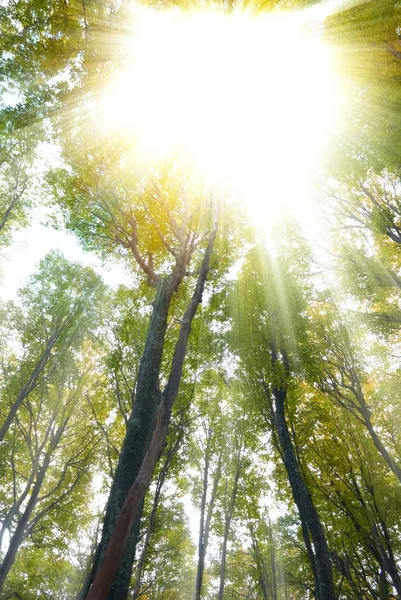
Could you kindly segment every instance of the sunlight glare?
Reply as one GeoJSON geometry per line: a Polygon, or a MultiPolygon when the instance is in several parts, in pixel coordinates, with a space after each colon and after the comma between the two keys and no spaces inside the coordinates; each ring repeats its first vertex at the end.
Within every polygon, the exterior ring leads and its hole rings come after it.
{"type": "Polygon", "coordinates": [[[304,27],[304,18],[274,14],[256,17],[239,14],[226,15],[216,12],[188,13],[135,8],[135,31],[131,40],[125,67],[103,96],[104,117],[109,127],[122,130],[131,137],[137,160],[156,161],[179,155],[202,177],[214,183],[228,187],[240,195],[246,194],[247,202],[256,206],[259,214],[265,205],[271,213],[273,206],[285,201],[301,203],[301,189],[315,165],[328,133],[335,126],[337,94],[330,53],[320,40],[319,32],[304,27]]]}

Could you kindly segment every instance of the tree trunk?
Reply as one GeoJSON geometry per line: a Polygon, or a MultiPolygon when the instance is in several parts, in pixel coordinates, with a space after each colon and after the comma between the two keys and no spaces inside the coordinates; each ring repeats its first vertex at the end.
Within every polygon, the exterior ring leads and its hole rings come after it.
{"type": "Polygon", "coordinates": [[[143,547],[139,561],[136,569],[135,578],[135,585],[131,600],[137,600],[140,590],[143,569],[149,545],[153,530],[157,509],[158,509],[161,492],[163,487],[172,461],[179,447],[184,435],[184,429],[181,429],[177,439],[173,445],[169,449],[164,466],[158,478],[150,516],[143,547]]]}
{"type": "Polygon", "coordinates": [[[309,534],[313,545],[313,551],[315,567],[315,576],[316,596],[318,600],[335,600],[335,595],[332,576],[332,566],[328,546],[320,519],[300,469],[292,442],[285,416],[285,409],[286,389],[272,388],[275,401],[275,421],[278,437],[282,452],[284,464],[287,472],[294,499],[300,515],[301,521],[307,526],[307,532],[303,529],[304,537],[309,534]]]}
{"type": "Polygon", "coordinates": [[[16,528],[10,540],[7,552],[0,567],[0,596],[6,578],[15,561],[18,550],[25,537],[26,529],[30,518],[37,504],[39,494],[43,484],[53,451],[60,439],[64,427],[60,427],[57,432],[51,446],[45,456],[43,464],[39,471],[28,502],[24,511],[19,520],[16,528]]]}
{"type": "Polygon", "coordinates": [[[277,600],[278,598],[277,588],[276,565],[276,557],[275,544],[274,540],[272,527],[271,522],[269,517],[269,541],[271,552],[271,558],[272,580],[272,600],[277,600]]]}
{"type": "Polygon", "coordinates": [[[203,476],[202,499],[201,497],[200,518],[199,535],[198,544],[198,558],[195,589],[195,600],[200,600],[204,568],[206,548],[204,541],[205,531],[205,524],[206,504],[208,484],[209,468],[209,448],[210,438],[208,437],[205,455],[205,460],[203,476]]]}
{"type": "Polygon", "coordinates": [[[101,565],[95,577],[87,596],[87,600],[106,600],[116,575],[129,538],[133,523],[143,502],[145,494],[151,482],[154,470],[163,448],[167,432],[169,418],[170,414],[167,406],[164,402],[160,407],[158,415],[157,422],[149,448],[137,477],[130,489],[118,518],[110,539],[101,565]]]}
{"type": "MultiPolygon", "coordinates": [[[[167,322],[168,306],[163,302],[164,311],[158,321],[162,325],[163,335],[157,330],[158,335],[148,333],[144,354],[140,368],[137,391],[134,407],[138,404],[139,396],[145,397],[153,403],[157,399],[161,399],[156,425],[150,444],[145,445],[148,449],[136,477],[129,490],[113,529],[110,518],[108,524],[108,543],[104,551],[103,560],[100,565],[102,556],[98,552],[98,564],[100,564],[87,595],[87,600],[122,600],[127,597],[134,557],[129,539],[133,523],[138,516],[139,510],[151,481],[155,467],[162,451],[165,442],[171,410],[178,393],[192,320],[201,301],[217,230],[216,227],[211,233],[198,278],[191,300],[187,307],[182,320],[169,378],[163,394],[159,392],[158,383],[161,359],[167,322]],[[130,566],[128,571],[127,551],[132,552],[129,556],[130,566]],[[144,377],[145,370],[150,374],[150,381],[144,377]],[[112,594],[108,595],[113,585],[112,594]]],[[[131,453],[125,442],[116,473],[116,480],[126,473],[132,474],[131,465],[123,462],[121,457],[131,453]]],[[[169,302],[177,284],[176,274],[165,282],[169,302]]],[[[132,453],[132,460],[139,458],[139,450],[143,451],[143,442],[147,443],[147,436],[142,440],[142,446],[138,444],[138,437],[142,430],[138,429],[137,437],[132,440],[138,452],[132,453]]],[[[145,433],[149,434],[149,408],[142,403],[143,422],[147,420],[145,433]]],[[[155,309],[150,324],[160,314],[155,312],[158,304],[156,297],[155,309]]],[[[122,486],[127,487],[123,478],[122,486]]],[[[159,286],[158,295],[163,288],[159,286]]]]}
{"type": "MultiPolygon", "coordinates": [[[[159,378],[169,309],[174,290],[174,282],[171,276],[159,281],[155,300],[139,371],[137,387],[132,411],[128,422],[126,438],[125,438],[107,504],[101,539],[98,545],[91,571],[77,599],[85,598],[99,568],[118,517],[131,486],[137,477],[151,440],[157,409],[161,396],[159,388],[159,378]]],[[[108,598],[112,600],[122,600],[127,597],[130,583],[140,525],[141,512],[140,510],[127,543],[126,549],[108,598]]]]}
{"type": "Polygon", "coordinates": [[[401,484],[401,470],[383,444],[374,429],[371,421],[369,412],[364,402],[361,407],[361,411],[366,427],[367,428],[375,446],[385,461],[388,466],[391,470],[396,476],[401,484]]]}
{"type": "Polygon", "coordinates": [[[37,385],[40,377],[50,357],[52,350],[60,335],[62,328],[61,328],[50,338],[44,351],[37,361],[27,381],[20,391],[17,398],[13,403],[3,424],[0,429],[0,442],[3,440],[9,429],[16,413],[24,400],[30,395],[37,385]]]}
{"type": "Polygon", "coordinates": [[[241,466],[241,460],[238,458],[233,487],[230,499],[230,503],[226,515],[222,548],[222,553],[220,571],[220,580],[218,596],[218,600],[222,600],[223,598],[225,583],[226,560],[227,554],[227,547],[230,530],[231,522],[233,516],[238,486],[238,481],[240,476],[241,466]]]}
{"type": "Polygon", "coordinates": [[[220,452],[216,472],[214,478],[212,492],[209,503],[205,521],[205,511],[207,488],[207,476],[204,475],[202,500],[201,507],[201,512],[199,538],[198,547],[198,560],[195,591],[195,599],[200,600],[202,588],[205,560],[208,543],[210,528],[214,505],[216,500],[218,484],[221,476],[221,468],[222,452],[220,452]]]}

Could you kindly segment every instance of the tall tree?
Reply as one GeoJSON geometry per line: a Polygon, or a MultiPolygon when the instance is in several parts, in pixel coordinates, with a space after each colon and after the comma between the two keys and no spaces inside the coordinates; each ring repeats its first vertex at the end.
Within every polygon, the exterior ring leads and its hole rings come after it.
{"type": "MultiPolygon", "coordinates": [[[[100,170],[100,161],[97,167],[85,164],[86,173],[76,166],[74,177],[61,173],[56,183],[63,186],[60,199],[65,208],[69,226],[74,229],[89,246],[102,250],[114,248],[133,260],[146,278],[147,284],[156,291],[144,349],[139,370],[132,411],[128,420],[127,432],[109,499],[101,539],[90,576],[81,593],[84,597],[99,567],[124,500],[138,473],[150,442],[161,397],[159,386],[160,372],[171,303],[184,279],[191,277],[199,277],[195,292],[183,318],[177,349],[181,351],[183,339],[186,348],[188,330],[197,306],[201,300],[201,293],[210,265],[200,265],[202,248],[206,238],[214,241],[213,211],[206,190],[190,186],[177,170],[154,176],[150,181],[133,179],[126,169],[110,166],[108,170],[100,170]]],[[[137,520],[110,596],[126,597],[133,564],[139,522],[137,520]]],[[[205,260],[210,261],[210,246],[205,251],[205,260]]],[[[185,357],[177,355],[177,366],[185,357]]]]}
{"type": "MultiPolygon", "coordinates": [[[[132,484],[127,495],[105,553],[105,557],[90,589],[87,598],[106,598],[118,569],[134,521],[137,517],[146,492],[148,488],[165,441],[172,408],[178,393],[191,325],[197,309],[202,300],[203,293],[217,232],[217,224],[215,221],[214,227],[210,234],[208,244],[199,271],[197,282],[190,301],[183,315],[168,380],[164,390],[158,411],[156,425],[147,451],[136,478],[132,484]]],[[[141,379],[139,375],[138,388],[141,379]]],[[[136,399],[134,410],[138,400],[136,399]]]]}
{"type": "MultiPolygon", "coordinates": [[[[55,323],[68,323],[53,350],[51,369],[31,386],[29,393],[19,398],[18,408],[12,401],[10,410],[12,417],[4,434],[2,453],[5,460],[5,473],[12,483],[12,489],[7,491],[7,485],[2,488],[0,538],[6,549],[0,568],[0,589],[2,589],[21,545],[43,527],[43,521],[49,518],[50,513],[62,512],[62,507],[79,491],[82,495],[84,481],[86,485],[90,479],[90,466],[94,463],[99,437],[91,426],[91,419],[82,419],[82,408],[87,405],[85,395],[89,393],[92,382],[89,376],[90,360],[86,369],[79,356],[86,352],[84,346],[97,325],[105,289],[97,275],[90,269],[71,264],[53,252],[42,261],[38,273],[32,276],[28,286],[20,290],[21,304],[20,311],[15,313],[22,318],[18,325],[22,341],[31,342],[30,351],[40,349],[40,339],[33,339],[33,334],[45,336],[55,323]]],[[[6,401],[13,386],[5,385],[6,401]]],[[[18,340],[14,338],[9,342],[14,346],[18,340]]],[[[24,365],[26,356],[19,359],[24,365]]],[[[16,373],[24,371],[17,366],[16,373]]],[[[18,380],[16,375],[9,380],[18,380]]]]}
{"type": "Polygon", "coordinates": [[[305,305],[305,278],[308,270],[305,263],[298,262],[297,276],[303,273],[304,281],[302,286],[292,273],[288,264],[294,251],[306,259],[306,250],[301,241],[293,242],[292,249],[277,249],[275,254],[266,255],[263,251],[255,252],[249,257],[241,288],[238,292],[238,333],[240,339],[248,338],[253,345],[242,347],[242,358],[249,375],[255,382],[255,394],[262,393],[264,398],[262,405],[268,417],[269,426],[282,461],[285,467],[295,503],[301,520],[303,537],[314,576],[316,597],[321,600],[335,597],[331,559],[325,532],[297,454],[293,432],[288,421],[288,397],[294,396],[294,388],[298,377],[302,380],[304,367],[302,347],[306,344],[303,312],[305,305]]]}

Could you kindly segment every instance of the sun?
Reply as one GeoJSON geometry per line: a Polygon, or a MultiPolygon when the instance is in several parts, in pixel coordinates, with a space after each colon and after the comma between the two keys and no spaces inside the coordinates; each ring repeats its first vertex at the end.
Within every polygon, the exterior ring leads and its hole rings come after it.
{"type": "Polygon", "coordinates": [[[211,182],[228,188],[238,195],[246,195],[246,201],[260,213],[266,210],[270,212],[281,203],[302,202],[302,187],[315,167],[323,147],[338,118],[338,90],[331,53],[322,43],[319,28],[307,24],[305,13],[270,14],[263,16],[254,16],[241,12],[228,15],[218,11],[186,12],[180,10],[158,11],[136,7],[135,12],[135,27],[127,49],[125,65],[102,96],[103,117],[108,127],[121,130],[131,139],[137,160],[155,162],[174,156],[190,164],[199,176],[211,182]]]}

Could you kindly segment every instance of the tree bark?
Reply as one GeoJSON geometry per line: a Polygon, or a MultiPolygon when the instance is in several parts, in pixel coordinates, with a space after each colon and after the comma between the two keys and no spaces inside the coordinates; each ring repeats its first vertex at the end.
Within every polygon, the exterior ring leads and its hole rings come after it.
{"type": "Polygon", "coordinates": [[[202,591],[203,577],[205,565],[205,560],[210,530],[211,520],[217,492],[218,485],[221,474],[221,463],[222,453],[220,453],[216,472],[214,478],[212,491],[207,511],[206,510],[206,501],[208,485],[209,465],[208,447],[205,459],[205,464],[203,480],[203,485],[201,505],[200,524],[198,546],[198,558],[195,589],[195,600],[200,600],[202,591]],[[206,521],[205,518],[205,512],[206,514],[206,521]]]}
{"type": "MultiPolygon", "coordinates": [[[[165,442],[171,410],[178,393],[192,320],[201,301],[217,230],[215,227],[210,236],[193,295],[183,317],[175,350],[169,378],[163,394],[159,393],[158,382],[167,320],[168,308],[166,302],[162,303],[164,310],[158,320],[162,327],[157,330],[158,335],[148,332],[143,359],[141,363],[138,381],[137,394],[134,405],[134,411],[140,397],[145,397],[152,402],[161,398],[155,429],[146,453],[137,475],[129,490],[117,519],[114,529],[109,518],[108,541],[103,556],[103,560],[95,575],[86,600],[123,600],[127,595],[131,576],[134,553],[129,555],[130,567],[128,572],[127,552],[124,556],[132,527],[152,478],[153,473],[165,442]],[[150,379],[144,378],[144,372],[149,372],[150,379]],[[114,582],[112,594],[108,596],[114,582]]],[[[125,443],[117,471],[121,476],[122,466],[132,475],[131,465],[123,463],[122,458],[130,450],[125,443]]],[[[148,436],[150,430],[149,415],[149,408],[142,403],[144,428],[148,436]]],[[[177,285],[177,277],[175,273],[173,278],[168,278],[166,289],[170,295],[169,302],[177,285]]],[[[132,440],[137,450],[132,457],[137,467],[139,450],[143,451],[143,445],[138,448],[139,431],[137,437],[132,440]]],[[[154,311],[152,320],[160,315],[154,311]]],[[[122,487],[127,487],[127,482],[122,480],[122,487]]],[[[98,559],[99,564],[102,557],[99,552],[98,559]]],[[[143,441],[147,442],[147,435],[143,441]]]]}
{"type": "MultiPolygon", "coordinates": [[[[160,401],[159,378],[170,304],[175,288],[175,282],[172,276],[159,281],[139,371],[137,387],[132,411],[128,421],[127,431],[107,503],[101,538],[97,548],[92,568],[86,581],[78,596],[78,600],[85,598],[99,568],[118,517],[128,493],[139,472],[149,446],[155,423],[157,408],[160,401]]],[[[109,595],[109,600],[121,600],[127,597],[130,583],[140,525],[140,513],[128,539],[125,553],[109,595]]]]}
{"type": "MultiPolygon", "coordinates": [[[[314,576],[317,600],[336,600],[333,582],[332,565],[329,549],[319,515],[316,509],[301,470],[288,426],[285,413],[285,404],[287,396],[287,387],[285,382],[279,386],[275,384],[271,385],[274,401],[274,406],[272,414],[282,457],[294,498],[300,517],[304,539],[314,576]]],[[[276,343],[272,342],[270,346],[271,352],[271,362],[273,373],[280,364],[277,351],[276,343]]],[[[289,359],[285,350],[282,346],[280,351],[286,378],[290,373],[289,359]]],[[[269,392],[265,385],[265,392],[269,395],[268,399],[271,403],[269,392]]]]}
{"type": "Polygon", "coordinates": [[[153,530],[161,493],[163,487],[172,461],[178,449],[184,435],[184,431],[182,428],[177,439],[173,445],[169,448],[164,466],[158,478],[150,516],[144,542],[143,548],[138,563],[135,574],[135,585],[131,600],[135,600],[139,597],[143,569],[149,545],[153,530]]]}
{"type": "Polygon", "coordinates": [[[239,479],[241,470],[241,459],[238,457],[234,480],[233,488],[231,494],[229,506],[226,515],[222,548],[221,564],[220,569],[220,581],[218,595],[218,600],[223,600],[224,589],[225,585],[226,560],[227,556],[227,547],[231,524],[234,511],[239,479]]]}
{"type": "Polygon", "coordinates": [[[295,502],[297,506],[301,519],[305,523],[313,545],[313,549],[315,568],[315,575],[316,595],[318,600],[335,600],[335,595],[332,574],[332,566],[328,546],[320,519],[301,471],[298,463],[285,416],[285,402],[287,391],[283,389],[274,388],[273,393],[275,400],[275,418],[278,436],[283,455],[284,465],[286,469],[295,502]]]}

